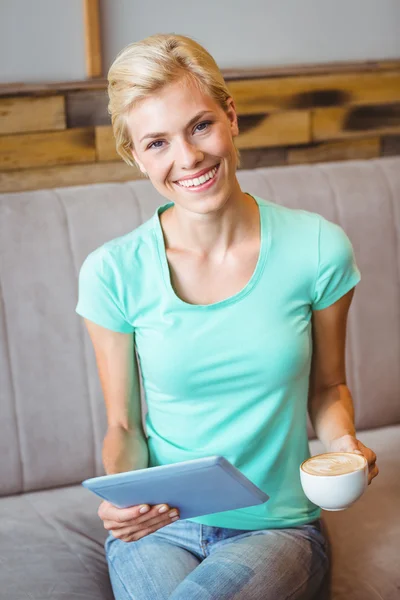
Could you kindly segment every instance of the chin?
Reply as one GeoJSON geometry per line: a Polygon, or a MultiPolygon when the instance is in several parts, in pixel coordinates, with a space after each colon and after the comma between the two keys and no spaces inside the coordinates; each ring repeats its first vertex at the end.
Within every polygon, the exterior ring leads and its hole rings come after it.
{"type": "Polygon", "coordinates": [[[202,198],[194,198],[192,201],[189,197],[189,202],[185,199],[184,203],[179,203],[183,206],[188,210],[195,213],[200,214],[207,214],[217,212],[223,209],[230,196],[230,193],[220,191],[218,194],[211,194],[202,198]]]}

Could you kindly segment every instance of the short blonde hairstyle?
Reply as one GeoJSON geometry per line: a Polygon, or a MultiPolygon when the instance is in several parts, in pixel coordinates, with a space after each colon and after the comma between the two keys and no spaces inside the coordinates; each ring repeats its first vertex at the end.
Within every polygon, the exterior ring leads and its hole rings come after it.
{"type": "MultiPolygon", "coordinates": [[[[227,112],[227,99],[231,96],[224,79],[213,57],[197,42],[187,36],[172,34],[156,34],[127,46],[116,57],[108,72],[108,90],[109,100],[108,111],[111,117],[117,152],[125,162],[132,166],[136,164],[131,151],[132,143],[127,124],[128,113],[136,103],[156,93],[167,84],[175,82],[184,77],[198,86],[201,91],[211,97],[227,112]]],[[[237,157],[239,162],[239,152],[236,148],[237,157]]]]}

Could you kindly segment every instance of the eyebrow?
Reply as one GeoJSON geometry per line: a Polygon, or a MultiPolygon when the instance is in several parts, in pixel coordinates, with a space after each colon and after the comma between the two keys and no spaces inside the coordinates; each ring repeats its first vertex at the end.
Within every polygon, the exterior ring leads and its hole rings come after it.
{"type": "MultiPolygon", "coordinates": [[[[198,113],[187,123],[186,128],[190,126],[195,123],[198,119],[202,118],[205,114],[210,113],[213,111],[207,110],[203,111],[201,111],[198,113]]],[[[140,139],[140,143],[145,139],[149,138],[153,138],[165,136],[167,135],[167,132],[152,132],[154,133],[149,133],[144,136],[140,139]]]]}

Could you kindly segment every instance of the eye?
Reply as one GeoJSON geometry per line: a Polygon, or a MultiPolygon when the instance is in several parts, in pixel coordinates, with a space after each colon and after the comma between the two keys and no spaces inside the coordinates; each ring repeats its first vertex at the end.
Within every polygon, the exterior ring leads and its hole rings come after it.
{"type": "Polygon", "coordinates": [[[198,131],[204,131],[208,128],[207,125],[208,126],[212,124],[212,121],[206,121],[199,123],[195,128],[195,130],[201,127],[201,129],[198,131]],[[207,126],[206,127],[202,127],[203,126],[207,126]]]}
{"type": "Polygon", "coordinates": [[[161,146],[157,146],[154,144],[160,144],[164,143],[160,140],[158,140],[156,141],[151,143],[147,148],[147,149],[156,148],[156,149],[161,148],[161,146]]]}

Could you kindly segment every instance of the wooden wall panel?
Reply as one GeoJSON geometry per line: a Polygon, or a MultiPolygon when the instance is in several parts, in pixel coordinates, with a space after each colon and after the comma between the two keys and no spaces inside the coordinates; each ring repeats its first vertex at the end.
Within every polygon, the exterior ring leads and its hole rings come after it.
{"type": "Polygon", "coordinates": [[[59,96],[37,97],[20,97],[0,98],[0,135],[16,133],[62,130],[66,128],[65,104],[64,96],[58,95],[59,96]]]}
{"type": "MultiPolygon", "coordinates": [[[[223,74],[234,98],[238,114],[240,135],[234,140],[241,153],[241,168],[254,168],[266,166],[370,158],[400,154],[400,60],[390,60],[276,67],[248,70],[224,70],[223,74]]],[[[108,110],[107,81],[103,79],[88,79],[87,81],[38,84],[7,84],[0,86],[0,192],[27,189],[142,178],[141,173],[125,164],[116,152],[108,110]]],[[[87,9],[96,10],[99,1],[89,0],[85,3],[87,9]]]]}
{"type": "Polygon", "coordinates": [[[235,100],[237,110],[239,114],[255,114],[259,113],[303,109],[308,110],[312,108],[345,105],[359,105],[379,103],[391,103],[399,100],[400,92],[400,71],[395,72],[338,74],[322,75],[315,77],[307,76],[235,81],[229,82],[228,86],[235,100]]]}
{"type": "Polygon", "coordinates": [[[240,162],[239,169],[251,169],[272,166],[282,166],[286,164],[286,148],[282,147],[272,147],[269,148],[242,149],[240,152],[240,162]]]}
{"type": "Polygon", "coordinates": [[[400,135],[395,136],[384,136],[382,139],[382,145],[381,152],[382,156],[389,156],[400,155],[400,135]]]}
{"type": "Polygon", "coordinates": [[[95,128],[95,133],[96,155],[98,161],[102,161],[123,160],[116,151],[115,143],[115,139],[113,133],[112,126],[100,126],[95,128]]]}
{"type": "Polygon", "coordinates": [[[325,76],[328,74],[343,74],[348,73],[352,74],[373,73],[389,71],[399,71],[400,67],[400,59],[383,59],[385,60],[347,61],[312,64],[313,63],[274,66],[253,68],[231,68],[221,70],[226,81],[271,78],[297,76],[295,77],[308,76],[325,76]]]}
{"type": "Polygon", "coordinates": [[[310,113],[303,111],[286,111],[288,112],[274,113],[267,115],[255,115],[239,117],[239,135],[235,140],[236,145],[239,149],[285,145],[310,142],[310,113]]]}
{"type": "Polygon", "coordinates": [[[312,113],[312,134],[313,140],[327,140],[340,138],[357,137],[365,137],[373,134],[377,135],[382,134],[391,134],[400,133],[400,102],[395,104],[362,106],[347,108],[340,108],[315,109],[312,113]]]}
{"type": "Polygon", "coordinates": [[[106,89],[101,90],[89,90],[74,92],[70,92],[66,94],[66,109],[68,128],[102,125],[108,125],[111,123],[107,108],[108,104],[108,97],[106,89]]]}
{"type": "Polygon", "coordinates": [[[368,159],[380,157],[380,137],[322,143],[304,147],[292,148],[287,148],[287,164],[301,164],[321,162],[361,159],[368,159]]]}
{"type": "Polygon", "coordinates": [[[66,130],[61,132],[39,133],[4,136],[0,137],[0,170],[27,169],[42,166],[50,166],[60,164],[84,163],[95,162],[94,128],[83,128],[66,130]]]}

